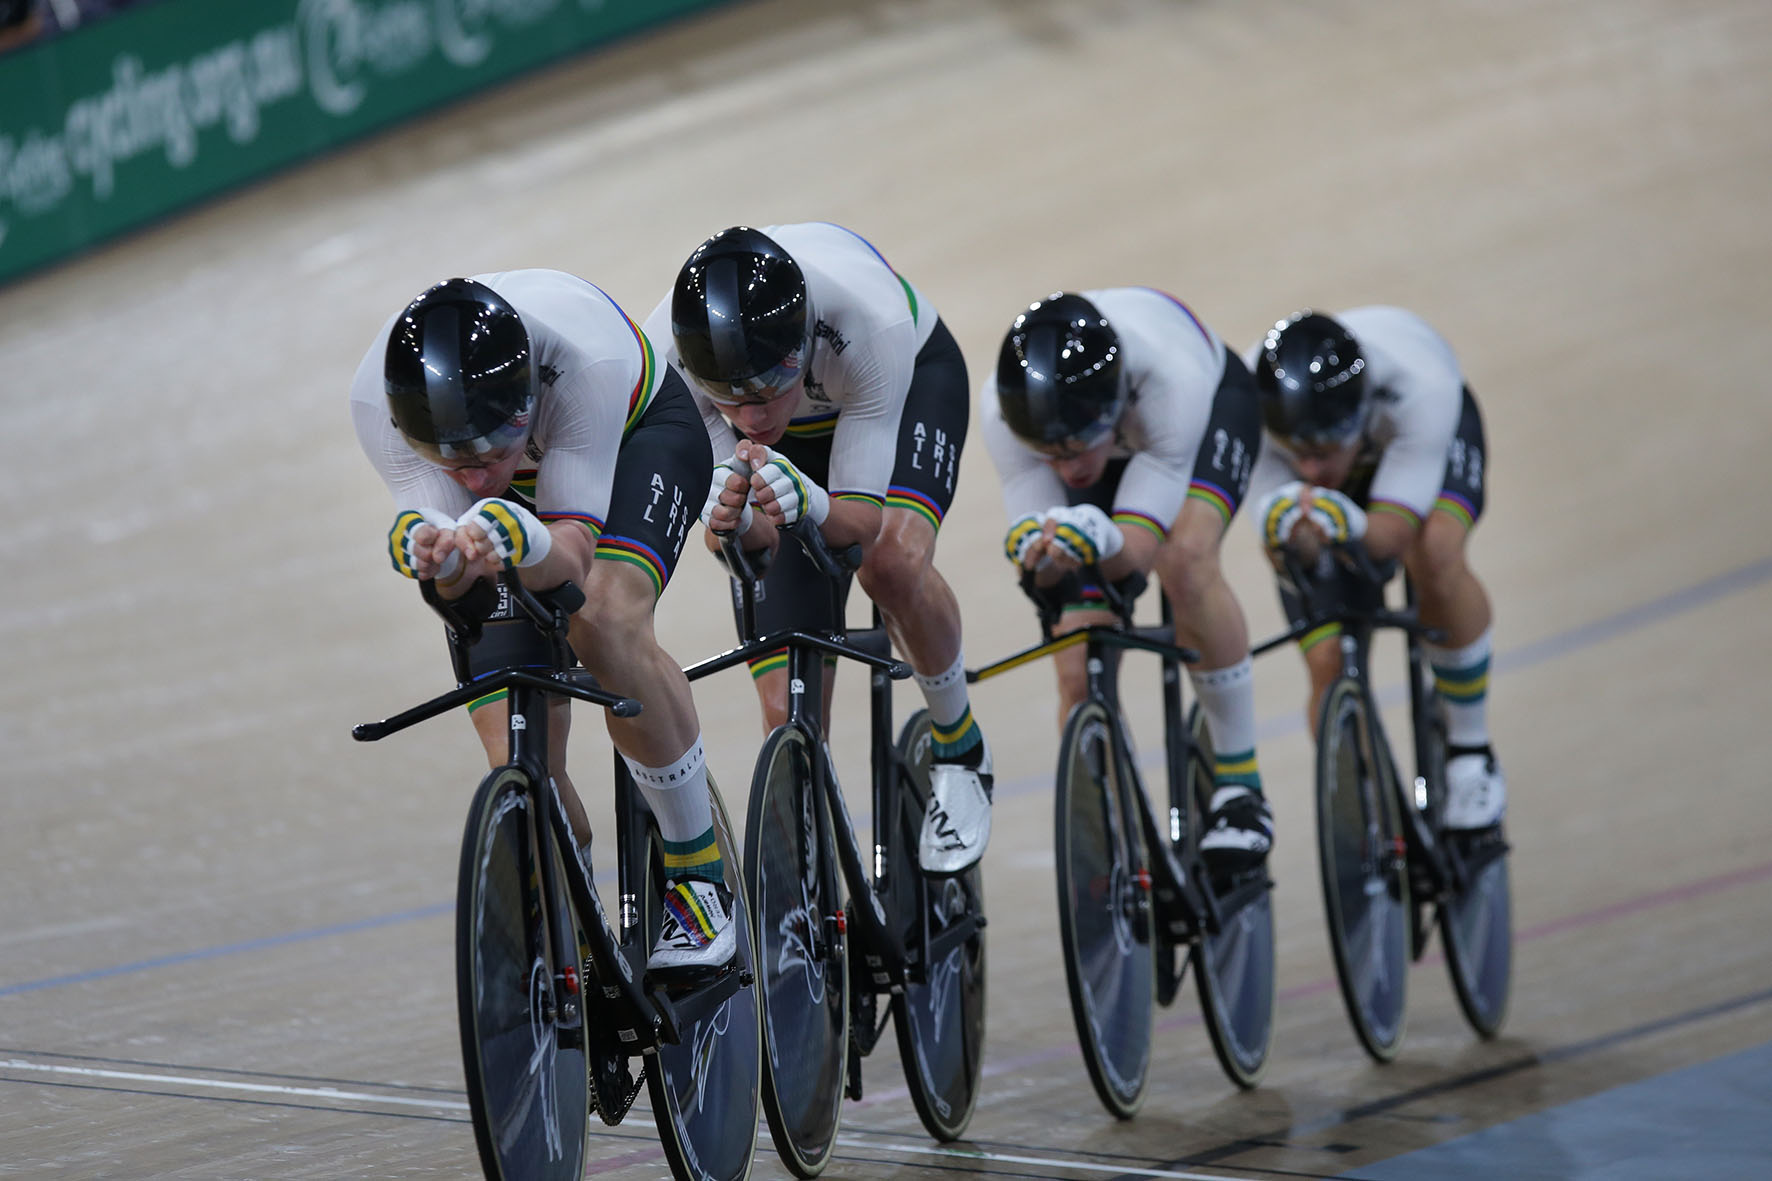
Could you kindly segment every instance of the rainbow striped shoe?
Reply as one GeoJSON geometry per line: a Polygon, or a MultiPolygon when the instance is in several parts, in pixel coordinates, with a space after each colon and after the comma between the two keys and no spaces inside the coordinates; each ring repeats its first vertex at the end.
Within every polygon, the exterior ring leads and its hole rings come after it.
{"type": "Polygon", "coordinates": [[[724,884],[695,879],[688,879],[678,882],[667,882],[663,900],[663,920],[660,932],[647,964],[648,970],[670,971],[720,968],[731,960],[736,950],[736,936],[732,913],[733,896],[724,884]]]}

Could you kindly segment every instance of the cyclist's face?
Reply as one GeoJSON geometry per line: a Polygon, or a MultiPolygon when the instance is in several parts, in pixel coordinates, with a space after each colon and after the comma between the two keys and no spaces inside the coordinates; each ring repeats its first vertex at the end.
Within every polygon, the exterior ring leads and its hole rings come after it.
{"type": "Polygon", "coordinates": [[[755,442],[770,445],[777,443],[785,433],[799,400],[800,385],[798,381],[767,402],[750,402],[720,407],[721,412],[741,435],[755,442]]]}
{"type": "Polygon", "coordinates": [[[1110,457],[1114,441],[1112,434],[1087,449],[1068,454],[1047,456],[1046,461],[1065,484],[1074,489],[1087,488],[1099,482],[1110,457]]]}
{"type": "Polygon", "coordinates": [[[1346,482],[1359,452],[1359,440],[1343,444],[1298,445],[1293,448],[1294,462],[1299,476],[1305,481],[1315,486],[1336,489],[1346,482]]]}
{"type": "Polygon", "coordinates": [[[444,466],[453,480],[477,498],[500,496],[509,486],[519,465],[524,457],[524,452],[520,449],[513,454],[491,463],[481,464],[462,462],[446,462],[444,466]]]}

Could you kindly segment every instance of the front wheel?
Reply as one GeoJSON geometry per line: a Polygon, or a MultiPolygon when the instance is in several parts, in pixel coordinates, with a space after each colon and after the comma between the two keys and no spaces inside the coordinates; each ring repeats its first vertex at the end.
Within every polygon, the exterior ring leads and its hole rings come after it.
{"type": "Polygon", "coordinates": [[[1395,775],[1382,735],[1360,683],[1340,678],[1324,697],[1319,717],[1316,780],[1318,841],[1328,931],[1343,999],[1359,1040],[1374,1060],[1390,1061],[1400,1049],[1405,1027],[1406,974],[1409,961],[1411,916],[1406,850],[1396,808],[1395,775]]]}
{"type": "MultiPolygon", "coordinates": [[[[1256,1086],[1266,1067],[1273,1029],[1276,961],[1271,884],[1265,866],[1240,876],[1215,895],[1221,925],[1217,932],[1204,931],[1194,948],[1195,979],[1206,1026],[1222,1070],[1238,1086],[1247,1089],[1256,1086]]],[[[1189,717],[1193,754],[1189,764],[1191,819],[1186,827],[1193,864],[1199,864],[1197,844],[1213,794],[1214,748],[1205,717],[1196,702],[1189,717]]]]}
{"type": "Polygon", "coordinates": [[[785,1165],[800,1178],[815,1177],[826,1167],[834,1148],[844,1090],[849,1028],[847,965],[840,929],[842,906],[825,803],[819,793],[813,744],[801,728],[786,725],[771,733],[758,757],[750,794],[745,866],[758,942],[758,990],[763,1022],[763,1105],[778,1153],[785,1165]]]}
{"type": "MultiPolygon", "coordinates": [[[[672,994],[681,1024],[678,1044],[661,1044],[646,1071],[654,1119],[666,1157],[676,1181],[741,1181],[750,1174],[756,1141],[760,1083],[760,1027],[757,987],[746,982],[712,1005],[691,992],[686,996],[672,994]]],[[[734,895],[733,921],[737,924],[737,960],[732,970],[742,979],[754,976],[756,967],[750,914],[741,877],[741,864],[724,805],[710,777],[709,786],[717,845],[724,862],[725,882],[734,895]]],[[[652,947],[662,921],[659,905],[665,878],[662,838],[650,823],[645,830],[650,846],[640,900],[643,909],[641,956],[652,947]]]]}
{"type": "Polygon", "coordinates": [[[1119,1119],[1131,1118],[1141,1105],[1149,1070],[1156,983],[1148,852],[1131,797],[1133,790],[1113,732],[1117,721],[1102,702],[1088,699],[1073,710],[1063,730],[1055,789],[1055,843],[1061,946],[1073,1015],[1086,1066],[1100,1102],[1119,1119]]]}
{"type": "Polygon", "coordinates": [[[548,818],[537,814],[537,795],[527,774],[515,766],[490,772],[474,796],[465,830],[459,871],[456,939],[458,1006],[466,1088],[482,1168],[491,1181],[576,1181],[584,1175],[589,1106],[587,1065],[577,963],[560,961],[559,950],[578,946],[558,848],[548,836],[548,818]],[[543,856],[552,859],[552,875],[539,872],[543,856]],[[569,927],[564,942],[554,933],[569,927]]]}
{"type": "Polygon", "coordinates": [[[889,851],[887,913],[910,953],[928,950],[928,961],[893,1001],[897,1039],[908,1088],[923,1125],[933,1138],[946,1143],[961,1137],[975,1109],[981,1079],[985,1028],[986,968],[982,871],[977,865],[959,875],[926,877],[917,862],[918,844],[927,803],[932,736],[927,710],[918,710],[906,721],[896,747],[904,769],[890,798],[896,801],[897,821],[889,851]]]}

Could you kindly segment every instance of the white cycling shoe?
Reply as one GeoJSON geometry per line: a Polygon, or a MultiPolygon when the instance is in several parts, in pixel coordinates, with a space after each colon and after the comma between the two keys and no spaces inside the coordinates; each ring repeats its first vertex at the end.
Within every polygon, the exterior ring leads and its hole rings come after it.
{"type": "Polygon", "coordinates": [[[1453,755],[1446,763],[1446,782],[1447,794],[1443,817],[1444,827],[1450,830],[1474,830],[1487,828],[1500,823],[1506,808],[1506,784],[1504,776],[1492,753],[1486,749],[1453,755]]]}
{"type": "Polygon", "coordinates": [[[703,970],[720,968],[733,958],[736,948],[736,928],[732,911],[733,895],[723,884],[696,879],[668,883],[663,900],[663,919],[660,932],[647,963],[648,970],[657,971],[703,970]]]}
{"type": "Polygon", "coordinates": [[[980,861],[989,838],[991,826],[991,757],[987,741],[977,768],[957,763],[933,762],[930,769],[930,796],[919,843],[919,865],[926,874],[949,875],[965,871],[980,861]]]}

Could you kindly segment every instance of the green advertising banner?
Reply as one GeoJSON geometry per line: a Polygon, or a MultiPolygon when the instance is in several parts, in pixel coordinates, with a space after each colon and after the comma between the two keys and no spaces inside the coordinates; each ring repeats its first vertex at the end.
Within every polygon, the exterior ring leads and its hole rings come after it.
{"type": "Polygon", "coordinates": [[[0,282],[251,178],[572,52],[724,0],[156,0],[57,38],[0,57],[0,282]]]}

